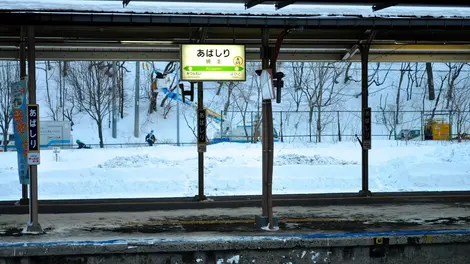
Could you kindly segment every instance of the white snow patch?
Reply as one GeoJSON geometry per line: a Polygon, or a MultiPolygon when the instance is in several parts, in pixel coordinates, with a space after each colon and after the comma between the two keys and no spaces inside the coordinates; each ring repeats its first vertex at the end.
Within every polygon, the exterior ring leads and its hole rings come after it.
{"type": "Polygon", "coordinates": [[[238,255],[236,255],[232,257],[228,259],[227,258],[227,263],[232,264],[238,264],[239,262],[240,256],[238,255]]]}
{"type": "MultiPolygon", "coordinates": [[[[277,226],[273,226],[273,229],[270,229],[269,227],[269,223],[265,226],[260,228],[263,230],[268,231],[278,231],[279,229],[279,227],[277,226]]],[[[286,240],[283,240],[283,242],[286,242],[286,240]]]]}
{"type": "Polygon", "coordinates": [[[188,14],[209,15],[213,14],[232,15],[257,15],[280,16],[302,16],[306,15],[316,17],[316,16],[357,17],[457,17],[470,17],[469,8],[435,7],[407,7],[397,6],[374,12],[370,6],[336,5],[292,5],[276,11],[274,5],[258,5],[249,9],[245,9],[244,4],[184,3],[175,3],[170,1],[154,3],[150,2],[131,2],[125,9],[122,5],[122,1],[95,1],[73,0],[64,2],[63,0],[3,0],[1,10],[40,10],[69,12],[74,11],[82,11],[113,13],[169,14],[188,14]]]}
{"type": "Polygon", "coordinates": [[[304,258],[305,254],[306,256],[306,251],[303,251],[302,254],[301,258],[304,258]]]}
{"type": "Polygon", "coordinates": [[[149,156],[147,153],[143,155],[121,156],[115,157],[103,163],[98,165],[99,168],[135,168],[144,167],[169,166],[174,166],[178,164],[178,163],[149,156]]]}
{"type": "Polygon", "coordinates": [[[311,259],[314,264],[318,263],[316,261],[320,255],[320,253],[318,252],[313,251],[311,252],[312,256],[311,259]]]}
{"type": "Polygon", "coordinates": [[[197,258],[196,261],[198,263],[202,262],[203,260],[199,258],[197,258]]]}
{"type": "MultiPolygon", "coordinates": [[[[194,146],[175,147],[171,146],[157,146],[145,148],[70,150],[61,150],[61,162],[56,162],[51,150],[44,150],[39,171],[39,199],[81,199],[171,197],[193,197],[197,192],[197,153],[194,146]]],[[[371,189],[378,192],[468,190],[470,186],[470,160],[466,158],[470,155],[470,144],[463,143],[459,144],[428,142],[416,145],[398,146],[393,142],[376,140],[370,156],[370,175],[371,189]]],[[[338,192],[354,192],[360,188],[361,166],[352,162],[360,160],[360,149],[350,141],[341,143],[299,144],[275,143],[275,163],[273,178],[273,194],[319,193],[338,192]],[[341,166],[342,161],[350,162],[341,166]],[[278,164],[292,164],[287,166],[278,164]]],[[[205,159],[205,191],[207,196],[234,195],[261,195],[261,145],[254,144],[223,143],[209,146],[205,159]]],[[[22,188],[18,181],[16,152],[1,152],[0,157],[0,200],[16,200],[22,188]]]]}
{"type": "Polygon", "coordinates": [[[324,156],[318,155],[308,156],[296,154],[282,154],[275,157],[274,166],[295,165],[354,165],[359,164],[355,161],[350,161],[342,160],[329,156],[324,156]]]}

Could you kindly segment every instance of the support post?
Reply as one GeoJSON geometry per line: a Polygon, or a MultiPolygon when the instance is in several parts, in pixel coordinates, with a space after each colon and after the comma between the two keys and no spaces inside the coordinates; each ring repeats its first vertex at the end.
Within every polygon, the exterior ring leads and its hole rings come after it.
{"type": "MultiPolygon", "coordinates": [[[[30,193],[29,214],[29,221],[25,230],[27,232],[42,232],[42,229],[39,223],[38,218],[38,174],[37,165],[29,165],[30,178],[30,182],[29,189],[30,193]]],[[[35,66],[36,62],[35,53],[35,34],[33,26],[28,26],[27,34],[28,44],[28,82],[29,104],[36,104],[36,70],[35,66]]]]}
{"type": "MultiPolygon", "coordinates": [[[[26,77],[26,49],[25,40],[26,30],[24,26],[21,27],[20,40],[20,47],[19,51],[20,63],[20,79],[22,79],[26,77]]],[[[24,184],[22,184],[22,196],[19,202],[20,205],[27,205],[29,204],[28,193],[28,185],[24,184]]]]}
{"type": "Polygon", "coordinates": [[[116,98],[117,72],[116,62],[114,60],[112,66],[113,71],[112,82],[112,136],[113,138],[117,138],[117,113],[116,98]]]}
{"type": "Polygon", "coordinates": [[[360,196],[366,196],[366,197],[371,195],[369,188],[369,152],[371,139],[370,122],[371,116],[370,109],[368,105],[368,58],[371,39],[367,43],[360,45],[361,63],[361,70],[362,74],[361,81],[362,86],[361,93],[361,108],[362,130],[362,184],[362,188],[360,192],[360,196]]]}
{"type": "MultiPolygon", "coordinates": [[[[267,199],[268,187],[268,183],[267,179],[268,173],[268,148],[266,131],[267,129],[266,125],[266,121],[269,117],[267,115],[267,109],[271,106],[272,108],[271,99],[267,100],[263,99],[262,104],[262,166],[262,216],[267,217],[268,215],[268,203],[267,199]]],[[[269,65],[270,52],[269,43],[269,29],[265,28],[262,28],[262,46],[261,48],[262,70],[268,69],[269,65]]]]}
{"type": "Polygon", "coordinates": [[[203,93],[203,82],[198,82],[198,119],[197,117],[198,123],[198,130],[197,134],[198,138],[198,195],[196,196],[196,200],[201,201],[206,200],[206,196],[204,194],[204,153],[206,150],[206,140],[207,142],[206,134],[207,136],[206,129],[206,115],[204,110],[203,93]]]}
{"type": "MultiPolygon", "coordinates": [[[[255,220],[258,228],[263,228],[267,226],[272,231],[277,224],[277,218],[275,219],[273,215],[272,204],[272,187],[273,165],[273,151],[274,147],[273,132],[272,98],[266,99],[263,98],[262,105],[262,216],[257,216],[255,220]]],[[[275,74],[275,60],[272,60],[270,65],[271,50],[269,46],[269,29],[265,28],[262,28],[262,45],[261,49],[262,70],[273,69],[272,73],[275,74]]]]}
{"type": "MultiPolygon", "coordinates": [[[[180,105],[177,100],[176,103],[176,134],[177,140],[176,138],[177,144],[177,146],[180,146],[180,105]]],[[[177,92],[177,97],[179,100],[180,96],[180,91],[179,86],[176,90],[177,92]]],[[[184,93],[183,96],[184,98],[184,93]]]]}
{"type": "Polygon", "coordinates": [[[134,137],[138,138],[139,136],[139,122],[140,116],[139,118],[140,109],[139,105],[140,89],[140,61],[136,61],[136,67],[135,86],[135,108],[134,127],[134,137]]]}

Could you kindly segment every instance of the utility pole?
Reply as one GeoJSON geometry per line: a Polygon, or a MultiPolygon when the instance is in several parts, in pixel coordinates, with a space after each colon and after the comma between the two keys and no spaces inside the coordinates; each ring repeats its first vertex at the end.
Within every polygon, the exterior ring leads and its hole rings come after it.
{"type": "MultiPolygon", "coordinates": [[[[176,100],[176,116],[177,136],[177,146],[180,146],[180,108],[178,100],[176,100]]],[[[180,97],[180,89],[179,87],[175,90],[177,90],[177,99],[181,98],[180,97]]]]}
{"type": "Polygon", "coordinates": [[[135,111],[134,130],[134,135],[137,139],[139,136],[139,109],[139,102],[140,82],[140,62],[138,61],[136,61],[136,68],[135,87],[135,111]]]}
{"type": "Polygon", "coordinates": [[[116,102],[116,98],[117,72],[116,62],[113,61],[112,64],[113,62],[112,69],[113,67],[112,86],[112,136],[113,138],[117,138],[117,115],[116,110],[117,112],[116,102]]]}

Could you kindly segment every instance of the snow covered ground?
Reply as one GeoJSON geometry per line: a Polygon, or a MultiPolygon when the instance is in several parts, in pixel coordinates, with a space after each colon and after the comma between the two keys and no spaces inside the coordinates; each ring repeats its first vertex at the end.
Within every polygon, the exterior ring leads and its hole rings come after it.
{"type": "MultiPolygon", "coordinates": [[[[197,192],[197,154],[195,146],[180,147],[168,146],[119,149],[63,150],[57,162],[52,151],[46,150],[42,151],[42,162],[39,168],[39,199],[121,198],[144,197],[171,197],[194,196],[197,192]]],[[[470,161],[468,157],[470,153],[470,143],[428,142],[374,141],[370,153],[370,190],[375,191],[397,191],[470,190],[470,161]]],[[[341,143],[295,144],[275,143],[274,194],[300,193],[349,192],[357,192],[361,186],[361,155],[359,144],[352,142],[341,143]]],[[[208,146],[205,162],[205,191],[207,195],[237,195],[261,193],[261,144],[250,144],[226,143],[208,146]]],[[[18,180],[16,166],[16,152],[0,153],[0,200],[15,200],[20,197],[21,187],[18,180]]]]}
{"type": "Polygon", "coordinates": [[[470,8],[429,7],[417,6],[413,7],[403,6],[396,6],[373,12],[371,6],[331,5],[291,5],[278,10],[275,9],[274,5],[258,5],[250,9],[246,9],[243,3],[235,4],[199,3],[176,3],[171,1],[147,2],[142,2],[134,1],[124,8],[121,0],[71,0],[67,1],[59,0],[0,0],[2,10],[40,10],[69,12],[73,11],[78,12],[94,11],[93,12],[163,14],[173,13],[184,14],[210,15],[214,14],[237,15],[262,15],[307,16],[326,16],[347,17],[349,16],[366,17],[445,17],[449,18],[456,17],[469,17],[470,8]]]}

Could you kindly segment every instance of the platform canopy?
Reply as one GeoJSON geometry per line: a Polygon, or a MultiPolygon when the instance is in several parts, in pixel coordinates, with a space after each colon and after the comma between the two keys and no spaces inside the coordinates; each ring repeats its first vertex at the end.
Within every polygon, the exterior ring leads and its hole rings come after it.
{"type": "MultiPolygon", "coordinates": [[[[460,0],[455,0],[435,2],[418,0],[398,1],[390,1],[384,0],[380,1],[374,0],[363,0],[359,1],[353,0],[349,1],[341,0],[325,0],[321,1],[305,0],[229,0],[216,0],[212,1],[208,0],[175,0],[172,2],[184,2],[191,3],[195,2],[199,3],[203,2],[218,3],[243,3],[247,9],[262,4],[267,4],[274,5],[277,10],[294,4],[327,5],[360,5],[371,6],[373,11],[377,11],[386,8],[394,6],[425,6],[448,7],[469,7],[470,5],[460,0]]],[[[161,0],[122,0],[123,5],[127,5],[131,2],[166,2],[161,0]]],[[[110,0],[101,0],[104,1],[112,1],[110,0]]]]}
{"type": "MultiPolygon", "coordinates": [[[[292,5],[279,9],[272,5],[281,1],[266,1],[250,8],[245,7],[246,1],[236,0],[231,3],[212,3],[226,0],[193,3],[132,0],[125,8],[120,0],[97,0],[93,1],[75,0],[68,1],[48,0],[37,1],[29,0],[4,0],[0,9],[0,59],[17,59],[22,25],[35,25],[37,60],[135,60],[174,61],[179,60],[179,44],[195,43],[201,40],[212,44],[233,43],[246,44],[247,60],[260,60],[261,28],[269,28],[270,44],[274,45],[279,35],[286,29],[289,33],[284,39],[279,57],[279,61],[339,61],[343,60],[360,61],[357,47],[375,31],[369,57],[370,61],[416,61],[420,62],[435,61],[470,61],[470,8],[430,7],[408,7],[396,6],[375,12],[367,5],[369,1],[364,1],[362,6],[311,5],[304,1],[297,1],[292,5]]],[[[444,6],[457,3],[448,0],[444,6]]]]}

